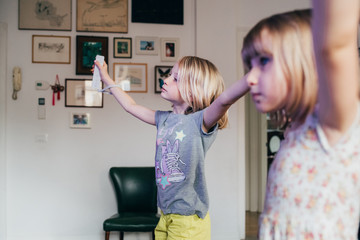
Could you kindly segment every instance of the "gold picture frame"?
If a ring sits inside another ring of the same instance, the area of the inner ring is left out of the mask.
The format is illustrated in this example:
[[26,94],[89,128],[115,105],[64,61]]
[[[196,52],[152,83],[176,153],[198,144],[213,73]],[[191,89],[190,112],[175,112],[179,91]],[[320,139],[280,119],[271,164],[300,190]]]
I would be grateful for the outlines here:
[[41,30],[64,31],[72,31],[72,0],[49,0],[45,1],[33,0],[18,0],[18,13],[18,28],[21,30]]
[[148,91],[147,74],[147,63],[113,63],[113,78],[116,84],[122,86],[122,89],[127,92],[145,93]]
[[79,32],[101,32],[124,33],[128,33],[128,0],[107,1],[99,0],[94,0],[90,1],[84,0],[77,0],[76,30]]
[[71,64],[71,36],[64,36],[42,35],[32,35],[32,63],[41,63],[64,64]]

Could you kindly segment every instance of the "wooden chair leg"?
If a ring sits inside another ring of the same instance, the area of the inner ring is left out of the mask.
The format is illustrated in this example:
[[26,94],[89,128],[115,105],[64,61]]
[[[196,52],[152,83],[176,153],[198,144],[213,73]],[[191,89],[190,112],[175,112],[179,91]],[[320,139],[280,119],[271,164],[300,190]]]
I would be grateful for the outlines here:
[[152,239],[155,240],[155,234],[153,229],[152,234]]
[[109,240],[110,233],[111,232],[107,231],[105,233],[105,240]]
[[120,232],[120,240],[123,240],[124,238],[124,232]]

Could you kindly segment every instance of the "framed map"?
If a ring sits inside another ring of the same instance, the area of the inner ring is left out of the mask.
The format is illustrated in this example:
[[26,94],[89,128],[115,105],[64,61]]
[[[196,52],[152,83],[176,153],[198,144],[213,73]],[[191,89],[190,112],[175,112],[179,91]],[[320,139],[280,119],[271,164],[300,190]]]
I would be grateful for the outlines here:
[[77,0],[76,30],[84,32],[105,32],[124,33],[128,33],[128,0],[107,1],[105,0],[94,0],[90,1],[86,0]]

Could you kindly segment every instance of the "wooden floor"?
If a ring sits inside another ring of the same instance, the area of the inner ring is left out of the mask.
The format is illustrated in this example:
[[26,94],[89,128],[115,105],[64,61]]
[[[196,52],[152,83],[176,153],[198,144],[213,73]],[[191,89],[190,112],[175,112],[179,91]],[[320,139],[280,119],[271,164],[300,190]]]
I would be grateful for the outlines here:
[[260,215],[260,213],[256,212],[251,212],[247,211],[246,214],[246,228],[245,230],[246,236],[245,240],[255,240],[257,239],[258,225],[258,219]]

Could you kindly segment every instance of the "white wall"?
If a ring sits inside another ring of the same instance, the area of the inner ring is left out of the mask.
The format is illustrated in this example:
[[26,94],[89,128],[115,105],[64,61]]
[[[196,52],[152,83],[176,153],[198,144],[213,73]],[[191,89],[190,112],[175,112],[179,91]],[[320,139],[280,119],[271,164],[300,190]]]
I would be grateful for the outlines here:
[[[194,1],[185,0],[185,26],[131,23],[129,19],[129,34],[87,33],[77,33],[75,23],[76,1],[73,0],[73,30],[69,32],[60,32],[17,30],[17,9],[18,1],[8,0],[0,0],[0,22],[8,23],[8,44],[6,106],[6,164],[6,213],[6,240],[36,239],[71,240],[97,240],[103,238],[102,221],[116,211],[115,199],[108,177],[108,169],[112,166],[153,166],[154,154],[155,128],[140,122],[125,113],[118,105],[111,96],[105,95],[104,109],[64,108],[64,93],[55,106],[51,106],[51,91],[35,91],[35,80],[45,80],[53,84],[58,73],[62,85],[65,78],[84,78],[75,74],[75,35],[109,36],[110,73],[112,71],[112,38],[122,36],[134,37],[141,36],[180,37],[181,55],[196,55],[210,59],[216,64],[223,75],[228,86],[235,80],[239,63],[236,54],[236,28],[251,26],[262,17],[281,10],[291,9],[308,3],[308,1],[284,0],[271,1],[259,0],[197,0],[196,7]],[[210,212],[212,219],[212,238],[221,240],[244,238],[244,213],[245,209],[244,182],[244,154],[243,150],[244,137],[240,131],[244,129],[243,102],[230,109],[230,127],[220,132],[216,141],[208,153],[206,170],[210,197]],[[31,38],[32,34],[72,36],[72,56],[70,65],[49,64],[31,64]],[[169,109],[169,104],[154,93],[153,70],[154,65],[168,65],[159,61],[161,56],[139,56],[134,54],[131,60],[116,59],[116,62],[148,62],[149,91],[145,94],[132,94],[136,101],[155,109]],[[92,118],[92,129],[69,129],[69,114],[74,111],[89,112]],[[23,85],[16,101],[11,100],[11,75],[13,66],[21,66],[23,75]],[[46,98],[46,120],[37,120],[37,100],[40,96]],[[37,134],[48,134],[48,142],[44,143],[35,142]],[[148,239],[149,234],[132,234],[126,239]],[[5,215],[0,213],[0,219]]]
[[[219,134],[216,142],[208,154],[208,163],[207,167],[208,175],[213,177],[208,178],[211,205],[212,227],[212,235],[214,239],[237,239],[244,236],[245,213],[244,208],[243,196],[239,195],[240,184],[244,182],[244,169],[239,169],[239,165],[244,159],[244,151],[238,151],[239,145],[239,140],[244,138],[244,135],[237,136],[238,130],[245,123],[238,121],[238,103],[230,109],[230,126]],[[237,79],[236,74],[237,63],[236,58],[236,17],[237,11],[234,7],[237,0],[218,1],[216,0],[197,0],[197,54],[211,60],[220,70],[228,86]]]
[[0,22],[0,240],[5,240],[6,234],[6,149],[5,145],[6,141],[6,119],[5,115],[6,111],[6,86],[5,82],[6,76],[7,38],[7,24],[3,22]]

